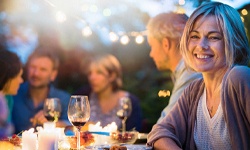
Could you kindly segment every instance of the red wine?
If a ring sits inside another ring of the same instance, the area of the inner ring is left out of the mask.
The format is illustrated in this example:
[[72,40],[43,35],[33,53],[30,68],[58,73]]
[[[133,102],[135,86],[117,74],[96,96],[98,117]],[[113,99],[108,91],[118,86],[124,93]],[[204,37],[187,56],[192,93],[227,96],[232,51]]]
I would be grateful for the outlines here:
[[83,126],[87,123],[86,122],[74,121],[72,121],[72,124],[75,126]]
[[54,117],[49,115],[45,115],[45,118],[49,121],[54,121],[56,119]]
[[57,122],[60,116],[60,112],[54,111],[49,111],[44,113],[45,118],[49,121],[53,121]]

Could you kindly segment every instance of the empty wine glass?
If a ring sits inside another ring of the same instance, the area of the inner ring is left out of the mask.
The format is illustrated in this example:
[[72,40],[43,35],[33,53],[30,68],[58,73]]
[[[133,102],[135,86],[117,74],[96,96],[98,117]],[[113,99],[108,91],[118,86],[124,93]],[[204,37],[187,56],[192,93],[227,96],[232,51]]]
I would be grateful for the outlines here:
[[123,97],[119,99],[118,106],[119,107],[117,112],[117,116],[121,119],[122,119],[122,132],[124,133],[126,130],[126,121],[128,117],[129,117],[132,111],[132,106],[131,101],[129,97]]
[[44,103],[43,110],[44,115],[46,119],[50,122],[57,122],[60,116],[61,112],[61,103],[59,99],[57,98],[47,98]]
[[89,120],[90,116],[90,107],[89,103],[88,98],[87,96],[76,95],[72,95],[70,98],[70,101],[68,107],[68,118],[72,125],[76,127],[77,129],[77,149],[80,150],[80,131],[81,129],[86,123]]

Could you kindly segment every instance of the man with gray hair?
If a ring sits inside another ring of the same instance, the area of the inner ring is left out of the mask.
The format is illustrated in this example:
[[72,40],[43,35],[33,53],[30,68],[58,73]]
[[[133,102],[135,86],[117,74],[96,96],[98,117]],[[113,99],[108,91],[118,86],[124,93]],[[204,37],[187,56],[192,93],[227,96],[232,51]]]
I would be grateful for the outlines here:
[[196,73],[192,72],[186,68],[179,49],[179,44],[185,24],[188,18],[188,16],[184,14],[180,14],[172,12],[166,13],[161,13],[150,19],[147,25],[147,35],[149,46],[151,47],[150,56],[154,61],[158,70],[163,71],[170,70],[172,74],[171,76],[174,84],[171,96],[169,100],[169,104],[165,107],[161,114],[160,119],[159,117],[158,122],[162,120],[168,113],[177,101],[179,97],[185,88],[195,79],[201,77],[201,75]]

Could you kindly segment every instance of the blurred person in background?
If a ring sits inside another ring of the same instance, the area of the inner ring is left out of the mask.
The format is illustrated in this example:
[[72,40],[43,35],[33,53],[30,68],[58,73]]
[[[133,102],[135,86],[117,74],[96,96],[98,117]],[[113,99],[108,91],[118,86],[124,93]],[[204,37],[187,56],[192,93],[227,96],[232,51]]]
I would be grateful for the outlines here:
[[174,84],[171,96],[169,100],[169,104],[165,107],[161,114],[160,119],[159,117],[158,122],[162,120],[169,112],[175,104],[183,91],[192,81],[202,76],[197,73],[187,70],[185,65],[179,48],[179,44],[183,31],[185,25],[188,18],[185,14],[180,14],[172,12],[167,13],[161,13],[150,19],[147,25],[147,35],[149,46],[151,47],[150,56],[154,61],[158,70],[163,71],[171,70],[172,76],[172,80]]
[[0,77],[0,138],[4,138],[11,135],[13,132],[13,127],[11,123],[8,119],[8,115],[11,115],[11,108],[8,108],[7,102],[5,96],[8,95],[16,95],[19,88],[19,85],[23,82],[22,75],[23,71],[22,66],[22,64],[19,58],[16,54],[9,51],[1,47],[0,52],[0,68],[1,72]]
[[106,126],[113,122],[117,123],[118,129],[122,127],[122,121],[117,115],[118,107],[118,103],[119,99],[126,97],[131,98],[132,106],[132,113],[128,118],[126,122],[126,130],[130,130],[134,128],[138,131],[142,130],[141,129],[142,121],[142,115],[141,108],[139,103],[139,99],[134,95],[127,91],[122,90],[123,83],[122,78],[122,69],[120,63],[116,57],[110,54],[106,54],[102,55],[98,55],[93,57],[91,61],[87,72],[87,76],[91,90],[89,97],[91,110],[91,114],[89,122],[96,123],[100,121],[102,127]]
[[186,88],[173,108],[165,118],[160,122],[153,126],[152,130],[149,134],[147,144],[152,146],[157,150],[175,150],[179,149],[190,150],[202,149],[207,150],[211,149],[222,150],[250,150],[250,145],[249,141],[250,137],[250,69],[248,65],[250,58],[250,50],[247,35],[241,17],[237,10],[230,6],[219,2],[210,2],[202,5],[193,12],[186,24],[180,44],[181,52],[188,68],[202,73],[203,78],[198,79],[193,82]]
[[48,121],[45,117],[43,113],[43,108],[44,102],[46,98],[59,98],[62,106],[62,110],[58,121],[56,124],[57,127],[63,127],[70,124],[68,120],[67,113],[67,109],[70,98],[70,94],[62,90],[58,89],[53,86],[53,82],[56,78],[58,73],[59,61],[57,55],[53,52],[53,48],[39,46],[29,57],[26,65],[26,69],[27,81],[21,85],[17,95],[13,97],[14,99],[14,105],[12,115],[13,122],[15,126],[15,132],[18,133],[24,130],[27,130],[32,127],[41,126]]

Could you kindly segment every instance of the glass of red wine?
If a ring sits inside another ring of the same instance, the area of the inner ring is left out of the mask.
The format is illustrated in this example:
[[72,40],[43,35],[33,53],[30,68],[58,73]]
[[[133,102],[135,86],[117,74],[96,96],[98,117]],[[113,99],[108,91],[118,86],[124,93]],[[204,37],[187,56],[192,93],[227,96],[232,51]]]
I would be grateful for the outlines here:
[[57,98],[47,98],[44,103],[43,110],[44,115],[46,119],[50,122],[57,122],[59,118],[61,113],[61,108],[62,110],[60,100]]
[[125,133],[126,129],[126,122],[127,118],[131,115],[132,110],[132,106],[131,101],[129,97],[123,97],[119,99],[118,103],[118,107],[119,107],[117,112],[117,116],[121,119],[122,119],[122,132]]
[[73,95],[70,97],[70,101],[68,107],[68,118],[72,125],[76,127],[77,129],[77,149],[80,150],[80,133],[81,129],[86,123],[89,120],[90,116],[90,107],[88,99],[88,96],[77,95]]

